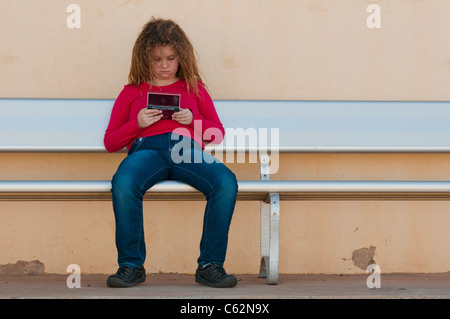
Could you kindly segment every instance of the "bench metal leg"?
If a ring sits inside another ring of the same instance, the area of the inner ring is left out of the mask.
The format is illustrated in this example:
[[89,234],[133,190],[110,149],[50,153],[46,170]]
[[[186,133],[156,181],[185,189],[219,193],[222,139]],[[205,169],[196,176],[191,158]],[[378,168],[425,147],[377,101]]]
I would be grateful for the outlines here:
[[261,202],[261,260],[259,276],[261,278],[267,278],[267,284],[278,284],[279,247],[279,231],[280,209],[279,193],[269,193],[269,203]]

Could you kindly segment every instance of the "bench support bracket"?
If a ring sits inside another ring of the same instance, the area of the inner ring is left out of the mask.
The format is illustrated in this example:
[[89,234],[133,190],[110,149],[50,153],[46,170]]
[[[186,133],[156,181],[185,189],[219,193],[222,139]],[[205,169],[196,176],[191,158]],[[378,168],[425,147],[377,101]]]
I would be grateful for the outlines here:
[[262,202],[260,203],[261,207],[261,260],[259,276],[261,278],[267,278],[267,284],[278,284],[279,250],[279,231],[280,209],[279,193],[270,193],[269,196],[270,201],[268,203]]
[[[261,259],[259,277],[262,278],[267,278],[267,284],[278,284],[279,252],[279,231],[280,209],[280,199],[278,193],[270,193],[266,201],[260,203],[261,223]],[[260,155],[261,171],[261,180],[270,180],[269,160],[270,162],[269,155]]]

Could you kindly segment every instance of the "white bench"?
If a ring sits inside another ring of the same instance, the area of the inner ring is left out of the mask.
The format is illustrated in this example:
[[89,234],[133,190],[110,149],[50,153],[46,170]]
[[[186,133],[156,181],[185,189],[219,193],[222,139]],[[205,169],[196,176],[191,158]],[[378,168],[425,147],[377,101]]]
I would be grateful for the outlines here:
[[[309,101],[215,101],[216,108],[226,129],[226,137],[233,137],[217,147],[207,147],[207,151],[214,151],[222,155],[244,152],[258,155],[261,172],[259,180],[239,181],[238,200],[256,200],[261,202],[261,258],[260,277],[267,277],[268,284],[278,284],[278,271],[280,200],[331,199],[375,199],[379,200],[390,199],[406,200],[411,199],[450,199],[450,181],[308,181],[298,180],[270,181],[270,165],[278,165],[275,160],[279,153],[450,153],[450,102],[385,102]],[[103,145],[103,138],[114,100],[10,99],[0,99],[0,152],[106,152]],[[0,200],[110,200],[110,181],[38,180],[34,181],[0,180]],[[164,200],[175,198],[185,200],[204,200],[203,195],[188,185],[172,181],[165,181],[150,189],[145,200]],[[239,130],[248,136],[244,145],[234,138]]]

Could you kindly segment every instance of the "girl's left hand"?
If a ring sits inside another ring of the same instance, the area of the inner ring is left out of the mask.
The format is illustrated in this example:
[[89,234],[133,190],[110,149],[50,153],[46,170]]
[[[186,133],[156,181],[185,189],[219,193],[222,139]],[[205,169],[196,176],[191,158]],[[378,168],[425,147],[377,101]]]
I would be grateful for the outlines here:
[[174,120],[181,124],[185,125],[189,125],[192,121],[193,120],[193,116],[192,112],[188,109],[181,109],[180,111],[176,112],[173,113],[172,118]]

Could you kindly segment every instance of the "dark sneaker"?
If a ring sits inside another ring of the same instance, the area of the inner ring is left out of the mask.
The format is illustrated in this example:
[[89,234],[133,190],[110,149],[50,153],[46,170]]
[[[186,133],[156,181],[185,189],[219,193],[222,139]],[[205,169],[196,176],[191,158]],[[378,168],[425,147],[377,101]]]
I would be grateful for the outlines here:
[[131,287],[136,284],[145,282],[146,276],[146,272],[143,266],[137,269],[126,267],[119,267],[117,273],[108,277],[107,282],[107,286],[117,288],[122,288]]
[[237,277],[227,274],[225,270],[221,265],[217,264],[209,264],[203,268],[198,267],[195,275],[195,281],[198,283],[209,286],[217,288],[225,288],[234,287],[237,283]]

